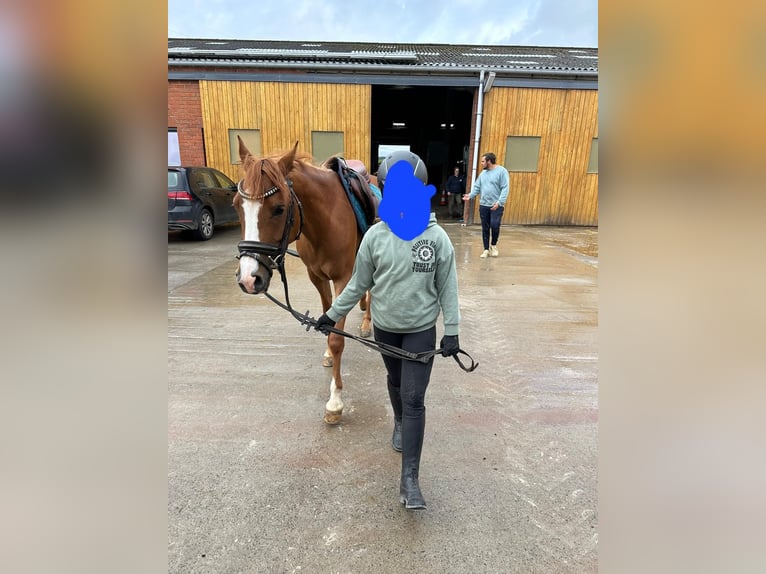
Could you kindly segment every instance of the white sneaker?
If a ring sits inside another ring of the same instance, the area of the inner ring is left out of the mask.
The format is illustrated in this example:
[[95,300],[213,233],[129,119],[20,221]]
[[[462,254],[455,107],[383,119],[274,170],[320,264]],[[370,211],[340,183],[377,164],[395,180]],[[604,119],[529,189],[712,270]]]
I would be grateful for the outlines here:
[[489,253],[490,256],[493,257],[497,257],[499,253],[498,252],[497,248],[494,246],[490,246]]
[[484,250],[480,256],[480,258],[487,258],[490,254],[489,250]]

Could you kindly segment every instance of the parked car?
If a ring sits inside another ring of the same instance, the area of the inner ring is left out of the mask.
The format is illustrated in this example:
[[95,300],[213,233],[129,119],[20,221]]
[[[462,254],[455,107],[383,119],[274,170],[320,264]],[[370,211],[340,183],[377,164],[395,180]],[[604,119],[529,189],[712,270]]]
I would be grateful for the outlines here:
[[182,230],[201,240],[208,240],[213,236],[214,226],[238,221],[238,214],[231,204],[238,186],[229,178],[218,170],[207,167],[172,167],[168,166],[168,231]]

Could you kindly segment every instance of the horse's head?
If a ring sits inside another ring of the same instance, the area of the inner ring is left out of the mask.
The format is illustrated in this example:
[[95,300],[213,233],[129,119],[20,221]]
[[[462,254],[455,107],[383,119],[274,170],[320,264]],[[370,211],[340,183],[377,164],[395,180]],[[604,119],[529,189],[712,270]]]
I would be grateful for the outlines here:
[[298,223],[298,202],[286,177],[293,168],[298,142],[291,151],[280,158],[265,158],[257,159],[252,156],[240,137],[239,150],[245,176],[240,183],[233,203],[239,215],[242,240],[239,245],[239,265],[236,275],[239,286],[246,293],[255,294],[267,292],[273,270],[285,255],[289,243],[297,238],[293,229]]

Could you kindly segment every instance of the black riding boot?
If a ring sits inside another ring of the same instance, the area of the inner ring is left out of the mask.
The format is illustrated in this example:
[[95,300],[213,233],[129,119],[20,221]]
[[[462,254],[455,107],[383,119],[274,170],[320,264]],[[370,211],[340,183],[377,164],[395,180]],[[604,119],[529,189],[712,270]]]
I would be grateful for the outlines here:
[[398,452],[402,452],[402,409],[400,393],[400,388],[393,386],[389,379],[388,384],[388,390],[390,399],[394,413],[395,420],[391,443],[394,450]]
[[391,444],[393,449],[398,452],[402,452],[402,422],[401,418],[395,418]]
[[404,417],[402,424],[402,465],[400,489],[400,502],[404,504],[406,509],[417,510],[426,509],[426,503],[421,493],[418,480],[420,460],[424,435],[425,421],[425,411],[418,417],[414,418]]

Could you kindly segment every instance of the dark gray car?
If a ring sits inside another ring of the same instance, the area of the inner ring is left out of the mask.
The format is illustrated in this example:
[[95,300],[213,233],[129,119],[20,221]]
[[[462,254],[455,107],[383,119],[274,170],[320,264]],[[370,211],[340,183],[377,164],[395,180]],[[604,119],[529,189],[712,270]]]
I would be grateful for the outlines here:
[[168,231],[185,231],[200,240],[207,240],[212,237],[215,225],[238,221],[238,215],[232,204],[237,188],[235,183],[220,171],[207,167],[168,167]]

